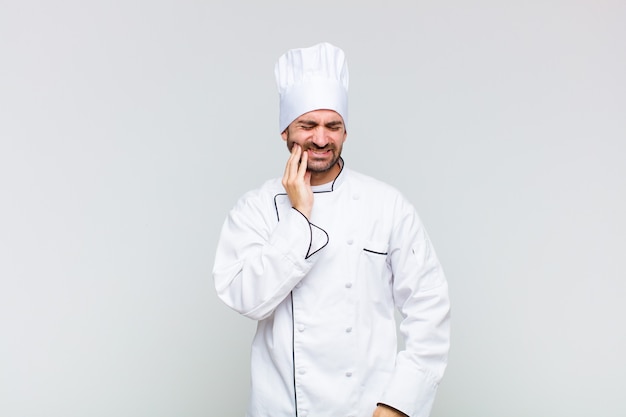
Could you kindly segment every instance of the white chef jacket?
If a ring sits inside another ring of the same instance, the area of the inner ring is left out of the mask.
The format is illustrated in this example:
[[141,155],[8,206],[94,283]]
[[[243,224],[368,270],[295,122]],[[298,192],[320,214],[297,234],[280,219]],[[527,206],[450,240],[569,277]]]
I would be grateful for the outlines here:
[[[447,284],[440,264],[416,211],[395,188],[344,167],[333,183],[313,188],[314,203],[310,220],[293,208],[279,179],[267,181],[260,189],[247,193],[237,202],[224,223],[217,250],[213,273],[218,296],[235,311],[259,322],[251,350],[251,395],[247,417],[371,417],[377,403],[385,403],[411,416],[424,417],[429,415],[438,385],[446,366],[449,343],[449,302]],[[407,348],[397,353],[395,307],[402,314],[400,329]]]

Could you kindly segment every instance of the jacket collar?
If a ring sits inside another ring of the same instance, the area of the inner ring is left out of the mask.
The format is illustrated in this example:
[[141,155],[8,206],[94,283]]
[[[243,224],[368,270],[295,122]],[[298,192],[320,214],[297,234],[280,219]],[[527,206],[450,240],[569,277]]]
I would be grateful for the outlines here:
[[323,184],[310,187],[314,193],[322,193],[331,192],[335,190],[342,184],[345,179],[346,174],[344,169],[345,163],[341,156],[338,161],[340,165],[340,171],[333,181]]

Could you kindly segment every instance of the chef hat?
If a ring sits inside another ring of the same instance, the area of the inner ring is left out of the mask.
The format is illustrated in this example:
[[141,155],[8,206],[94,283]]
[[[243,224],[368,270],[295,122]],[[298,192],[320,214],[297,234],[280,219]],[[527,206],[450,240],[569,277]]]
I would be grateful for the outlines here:
[[336,111],[344,119],[344,125],[347,125],[348,107],[347,109],[348,71],[344,53],[341,49],[328,43],[321,43],[311,47],[290,50],[280,57],[275,66],[275,74],[280,97],[280,108],[279,125],[281,134],[293,120],[307,112],[320,109],[327,109]]

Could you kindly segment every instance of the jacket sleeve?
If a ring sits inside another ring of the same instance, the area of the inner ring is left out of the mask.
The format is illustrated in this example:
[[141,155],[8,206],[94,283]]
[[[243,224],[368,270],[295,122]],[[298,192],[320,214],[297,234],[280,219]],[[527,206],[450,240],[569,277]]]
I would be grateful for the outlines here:
[[273,204],[258,197],[247,195],[242,198],[231,211],[223,225],[216,253],[213,274],[217,294],[224,303],[241,314],[252,319],[261,320],[271,315],[275,309],[289,294],[295,285],[303,278],[313,265],[315,259],[313,255],[327,244],[328,238],[325,231],[310,223],[306,217],[295,209],[286,210],[278,221]]
[[405,341],[405,349],[398,353],[394,373],[380,402],[391,406],[413,417],[428,417],[434,401],[437,388],[446,368],[450,334],[450,306],[447,283],[441,266],[429,239],[414,208],[405,199],[400,199],[396,206],[394,217],[396,218],[390,241],[390,260],[393,273],[393,293],[395,304],[402,317],[399,329]]

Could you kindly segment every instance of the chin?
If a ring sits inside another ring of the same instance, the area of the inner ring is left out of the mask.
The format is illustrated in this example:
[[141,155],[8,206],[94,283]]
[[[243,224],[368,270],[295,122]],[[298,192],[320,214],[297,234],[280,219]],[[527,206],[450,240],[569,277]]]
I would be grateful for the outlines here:
[[338,159],[336,159],[328,163],[321,162],[319,163],[312,163],[314,164],[309,163],[307,166],[307,170],[311,172],[320,173],[326,172],[332,169],[337,163]]

